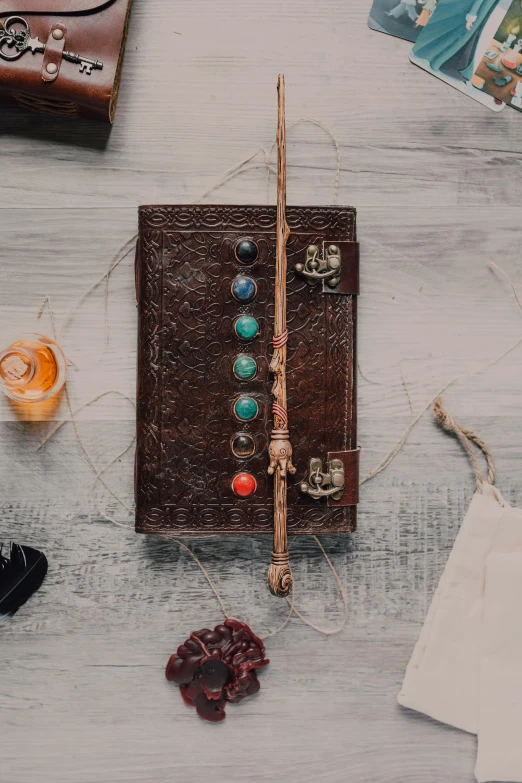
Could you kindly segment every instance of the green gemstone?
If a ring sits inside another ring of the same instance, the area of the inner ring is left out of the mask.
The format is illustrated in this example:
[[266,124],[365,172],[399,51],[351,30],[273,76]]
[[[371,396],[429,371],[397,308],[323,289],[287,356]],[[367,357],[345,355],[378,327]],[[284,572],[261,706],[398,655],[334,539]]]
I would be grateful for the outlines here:
[[248,356],[242,356],[237,358],[234,364],[233,371],[236,377],[241,380],[250,380],[257,374],[257,365],[255,360]]
[[258,405],[256,401],[250,397],[240,397],[234,405],[234,412],[237,418],[242,421],[251,421],[258,415]]
[[242,316],[236,320],[234,328],[238,337],[246,341],[252,340],[259,334],[259,325],[256,319],[251,316]]

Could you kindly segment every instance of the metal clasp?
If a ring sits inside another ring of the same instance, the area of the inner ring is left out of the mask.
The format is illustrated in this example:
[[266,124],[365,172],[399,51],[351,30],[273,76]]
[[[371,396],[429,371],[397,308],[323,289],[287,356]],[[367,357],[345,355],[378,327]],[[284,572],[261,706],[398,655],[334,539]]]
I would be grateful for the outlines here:
[[323,467],[322,460],[318,458],[310,458],[308,481],[301,482],[300,489],[304,494],[309,494],[312,498],[317,499],[324,497],[330,497],[334,500],[340,500],[343,496],[345,484],[345,478],[344,465],[341,460],[334,459],[327,463],[327,472],[323,472]]
[[341,277],[341,255],[340,248],[336,245],[332,245],[327,246],[325,257],[319,257],[319,247],[315,245],[310,245],[306,251],[306,259],[304,264],[300,263],[296,264],[295,269],[297,273],[305,277],[309,285],[314,285],[319,282],[326,281],[328,286],[332,288],[336,287],[340,283]]

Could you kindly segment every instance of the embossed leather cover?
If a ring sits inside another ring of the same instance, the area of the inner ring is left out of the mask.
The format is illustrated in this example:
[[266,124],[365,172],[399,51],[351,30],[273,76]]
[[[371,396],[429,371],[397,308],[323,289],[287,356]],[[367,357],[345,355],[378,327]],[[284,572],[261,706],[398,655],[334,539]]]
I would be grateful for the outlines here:
[[[272,377],[267,370],[272,351],[276,207],[265,206],[141,206],[136,270],[139,319],[136,480],[136,531],[142,533],[172,533],[183,535],[272,533],[273,529],[273,479],[267,475],[267,446],[272,427],[271,398]],[[288,529],[290,534],[348,533],[356,528],[356,505],[344,506],[323,498],[316,501],[300,492],[299,484],[305,478],[310,458],[356,449],[355,366],[356,296],[323,293],[321,285],[311,286],[293,272],[296,263],[303,261],[308,245],[356,241],[355,209],[344,207],[288,207],[287,216],[291,232],[288,244],[288,357],[287,368],[289,427],[297,473],[288,480]],[[257,282],[258,294],[250,304],[240,305],[231,294],[231,281],[239,274],[248,274]],[[239,342],[232,325],[240,314],[252,314],[260,324],[260,336],[248,344]],[[233,417],[233,404],[242,393],[253,397],[259,405],[259,416],[251,423],[240,423]],[[248,353],[258,361],[259,373],[252,381],[238,381],[231,369],[238,353]],[[231,438],[239,431],[252,434],[258,450],[249,460],[236,460],[231,450]],[[256,477],[258,490],[251,498],[239,499],[231,490],[232,477],[244,469]],[[238,263],[234,253],[236,242],[246,237],[255,241],[260,249],[258,261],[248,268]],[[358,471],[351,467],[347,473],[347,497],[357,498]]]
[[[50,48],[56,45],[50,34],[57,25],[63,26],[65,33],[63,44],[65,50],[103,63],[103,70],[93,70],[91,74],[81,73],[78,64],[57,58],[59,72],[50,77],[42,67],[45,55],[28,51],[16,60],[8,61],[0,59],[0,104],[12,104],[37,112],[72,118],[86,117],[112,123],[116,107],[132,0],[0,0],[0,27],[12,16],[21,16],[29,23],[31,38],[38,38]],[[8,48],[8,53],[12,54],[14,49]]]

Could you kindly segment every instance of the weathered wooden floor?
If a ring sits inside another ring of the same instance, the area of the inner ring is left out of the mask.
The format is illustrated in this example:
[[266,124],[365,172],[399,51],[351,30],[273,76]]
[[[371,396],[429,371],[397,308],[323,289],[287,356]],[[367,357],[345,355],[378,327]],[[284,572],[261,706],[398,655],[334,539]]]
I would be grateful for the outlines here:
[[[70,124],[3,109],[0,116],[0,333],[3,344],[27,330],[52,331],[47,313],[35,319],[44,296],[51,297],[58,327],[82,293],[103,274],[116,249],[135,231],[138,203],[193,202],[225,172],[275,138],[277,73],[286,73],[288,124],[303,117],[320,119],[335,131],[342,153],[339,202],[357,205],[363,254],[360,308],[360,436],[363,476],[396,444],[411,417],[400,369],[410,389],[416,414],[451,379],[461,377],[447,392],[448,407],[487,441],[498,462],[498,487],[512,503],[522,502],[522,394],[521,347],[487,370],[479,371],[515,343],[522,332],[522,317],[507,282],[487,268],[491,260],[501,265],[521,290],[520,231],[522,116],[509,108],[497,116],[409,64],[407,43],[371,32],[365,24],[371,0],[147,0],[135,0],[119,107],[113,132],[92,123]],[[261,695],[229,711],[226,723],[214,727],[199,722],[162,675],[167,658],[190,630],[220,621],[219,609],[195,564],[171,542],[142,538],[104,521],[91,498],[93,476],[68,423],[38,452],[37,446],[56,421],[68,416],[65,404],[27,414],[0,398],[0,535],[43,548],[51,566],[44,587],[0,632],[0,783],[175,783],[208,778],[216,783],[285,779],[286,783],[472,783],[476,739],[398,708],[395,699],[419,628],[474,488],[472,471],[456,442],[441,433],[428,412],[390,468],[362,488],[358,533],[351,539],[323,540],[346,587],[351,615],[344,633],[328,640],[294,620],[268,644],[272,664],[262,676]],[[136,324],[132,257],[117,268],[110,282],[108,347],[104,347],[103,286],[83,303],[63,334],[63,346],[79,370],[71,370],[69,388],[74,407],[111,388],[134,396]],[[234,539],[198,541],[194,547],[232,612],[263,635],[283,621],[286,606],[266,593],[265,576],[271,541]],[[289,203],[330,203],[337,160],[331,141],[322,129],[308,122],[289,131]],[[130,444],[134,430],[134,409],[120,397],[112,394],[78,415],[82,437],[99,468]],[[316,624],[337,624],[343,608],[325,561],[310,540],[293,546],[298,604]],[[218,202],[263,202],[274,197],[273,177],[267,197],[266,170],[253,167],[210,196]],[[112,487],[132,503],[132,449],[106,475]],[[131,520],[99,486],[97,504],[124,523]]]

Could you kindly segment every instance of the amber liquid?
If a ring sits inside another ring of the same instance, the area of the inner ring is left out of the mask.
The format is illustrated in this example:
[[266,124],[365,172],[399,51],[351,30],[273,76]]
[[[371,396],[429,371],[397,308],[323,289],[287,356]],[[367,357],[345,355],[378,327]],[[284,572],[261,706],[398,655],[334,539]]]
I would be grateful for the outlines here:
[[0,362],[0,381],[8,395],[20,401],[33,402],[44,399],[58,382],[59,369],[54,351],[58,348],[50,340],[48,344],[34,339],[25,339],[13,343],[2,355]]

